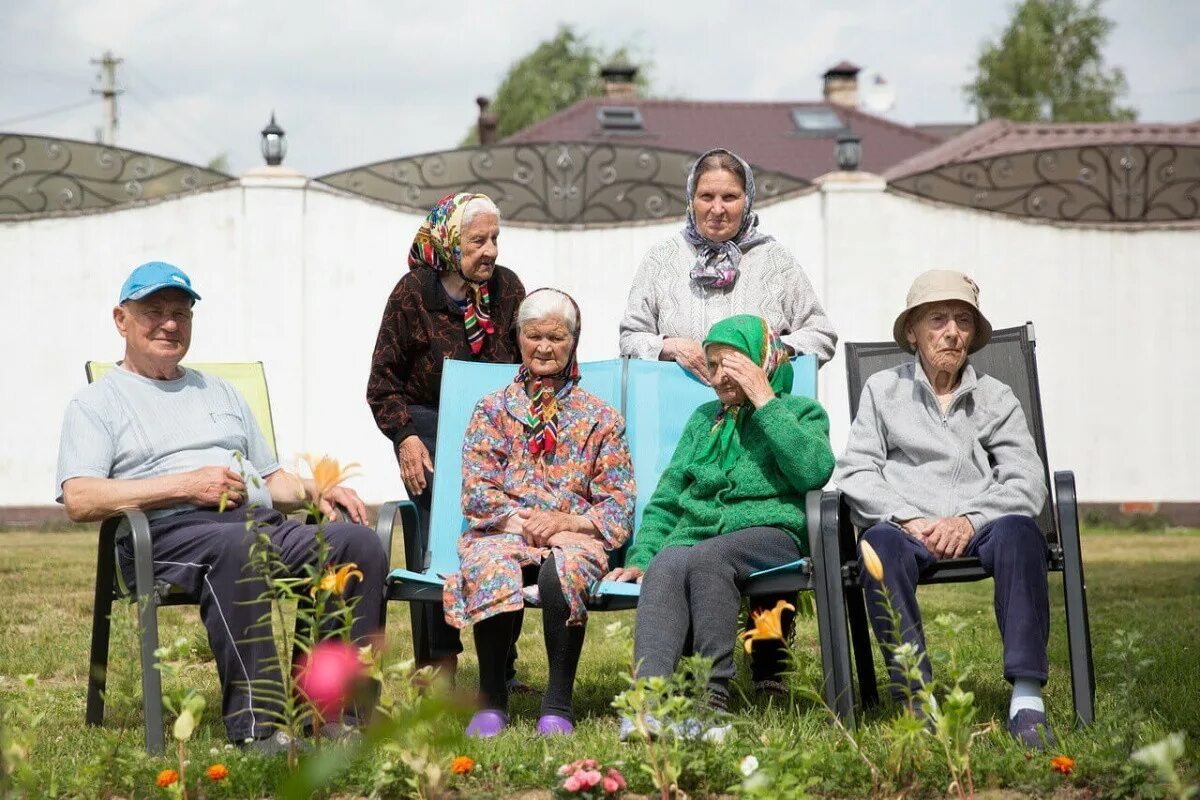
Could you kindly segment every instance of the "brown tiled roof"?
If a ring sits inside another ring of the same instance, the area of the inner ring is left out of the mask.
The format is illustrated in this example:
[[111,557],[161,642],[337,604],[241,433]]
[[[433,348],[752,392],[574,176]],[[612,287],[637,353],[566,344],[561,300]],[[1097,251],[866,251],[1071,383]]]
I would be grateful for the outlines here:
[[1126,122],[1100,123],[1016,123],[1005,120],[991,120],[945,142],[893,165],[883,175],[890,181],[952,165],[1019,153],[1086,146],[1139,145],[1183,145],[1200,146],[1200,123],[1179,124]]
[[[637,144],[699,153],[714,147],[727,147],[755,165],[809,181],[836,169],[834,152],[837,130],[819,137],[799,132],[790,113],[797,108],[830,108],[862,141],[862,170],[878,173],[941,142],[941,138],[855,109],[819,102],[753,102],[588,98],[503,140],[507,144],[560,141]],[[644,132],[603,132],[596,115],[600,106],[634,106],[642,112]]]

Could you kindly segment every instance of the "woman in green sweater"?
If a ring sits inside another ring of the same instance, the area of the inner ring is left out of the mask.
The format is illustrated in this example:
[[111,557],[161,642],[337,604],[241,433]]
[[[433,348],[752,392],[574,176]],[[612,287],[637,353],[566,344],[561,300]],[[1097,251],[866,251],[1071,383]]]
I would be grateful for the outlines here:
[[613,570],[607,578],[641,582],[634,655],[639,677],[671,675],[690,640],[693,651],[714,661],[709,683],[710,701],[717,710],[727,706],[730,682],[735,675],[733,655],[743,585],[751,573],[795,560],[808,554],[804,494],[827,483],[834,466],[825,411],[816,400],[789,395],[794,373],[783,346],[762,317],[741,314],[714,324],[703,344],[717,400],[703,404],[693,413],[647,507],[624,568]]

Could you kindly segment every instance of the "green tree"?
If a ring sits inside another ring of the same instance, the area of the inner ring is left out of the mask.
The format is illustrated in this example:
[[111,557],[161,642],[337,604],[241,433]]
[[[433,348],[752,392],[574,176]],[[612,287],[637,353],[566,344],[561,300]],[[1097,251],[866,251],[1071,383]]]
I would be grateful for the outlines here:
[[976,108],[980,121],[997,118],[1026,121],[1086,122],[1136,119],[1136,110],[1118,105],[1116,100],[1128,90],[1122,69],[1105,67],[1101,48],[1115,24],[1100,13],[1101,0],[1026,0],[1014,9],[1013,18],[998,42],[986,42],[978,59],[976,80],[964,87],[967,98]]
[[[602,95],[605,90],[599,71],[607,64],[617,62],[630,63],[628,49],[623,47],[608,54],[578,34],[569,26],[560,26],[555,35],[512,64],[496,91],[489,111],[497,115],[497,138],[504,138],[572,105],[585,97]],[[648,86],[644,75],[651,64],[643,60],[638,66],[637,84],[641,90]],[[478,144],[478,130],[473,124],[462,144]]]

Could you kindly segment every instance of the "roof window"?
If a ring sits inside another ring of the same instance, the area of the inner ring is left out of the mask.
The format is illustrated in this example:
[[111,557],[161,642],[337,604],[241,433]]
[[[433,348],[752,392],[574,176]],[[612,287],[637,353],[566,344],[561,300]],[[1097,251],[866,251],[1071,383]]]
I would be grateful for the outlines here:
[[597,109],[597,117],[602,131],[624,132],[644,131],[644,124],[640,109],[630,106],[602,106]]
[[818,136],[833,136],[845,129],[844,123],[832,109],[826,106],[793,108],[791,112],[793,120],[798,132],[803,135]]

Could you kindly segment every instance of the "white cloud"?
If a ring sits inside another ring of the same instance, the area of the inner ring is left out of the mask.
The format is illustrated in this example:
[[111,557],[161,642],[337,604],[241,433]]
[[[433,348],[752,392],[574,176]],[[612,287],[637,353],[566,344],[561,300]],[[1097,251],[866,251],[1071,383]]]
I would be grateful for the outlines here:
[[[900,4],[883,0],[850,0],[837,5],[769,0],[737,4],[712,0],[624,0],[585,4],[524,0],[487,4],[459,4],[400,2],[184,3],[147,0],[0,1],[0,120],[85,100],[96,70],[87,62],[108,47],[123,58],[120,144],[200,163],[226,150],[236,171],[258,164],[258,132],[273,107],[290,138],[289,163],[313,176],[385,158],[455,146],[475,119],[474,96],[492,92],[509,64],[568,22],[606,49],[626,44],[654,60],[653,83],[662,94],[707,99],[817,99],[820,73],[843,57],[882,72],[898,91],[894,117],[904,121],[970,120],[960,88],[968,79],[981,41],[999,33],[1008,17],[1007,3],[923,0]],[[1108,2],[1104,11],[1118,23],[1107,50],[1108,62],[1125,67],[1135,104],[1144,119],[1191,120],[1200,117],[1200,49],[1192,46],[1200,23],[1200,6],[1156,0]],[[100,120],[99,101],[87,108],[10,127],[25,131],[89,139]]]

